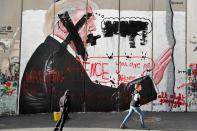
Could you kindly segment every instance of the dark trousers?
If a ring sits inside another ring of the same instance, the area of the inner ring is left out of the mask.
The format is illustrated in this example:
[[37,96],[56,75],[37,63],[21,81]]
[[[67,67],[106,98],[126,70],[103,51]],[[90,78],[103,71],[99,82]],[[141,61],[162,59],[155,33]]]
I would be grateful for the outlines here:
[[60,108],[61,115],[60,119],[56,124],[56,128],[59,128],[60,131],[62,131],[63,128],[66,120],[68,119],[68,112],[64,110],[62,109],[64,108]]

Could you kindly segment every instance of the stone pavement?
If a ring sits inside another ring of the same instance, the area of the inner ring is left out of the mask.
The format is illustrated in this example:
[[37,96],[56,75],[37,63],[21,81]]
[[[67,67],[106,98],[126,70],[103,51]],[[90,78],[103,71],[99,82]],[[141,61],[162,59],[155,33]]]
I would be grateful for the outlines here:
[[[123,129],[119,129],[119,126],[121,122],[124,118],[127,113],[128,112],[89,112],[85,113],[71,113],[70,116],[71,119],[65,123],[64,131],[122,131]],[[145,122],[147,126],[150,130],[159,131],[197,131],[197,111],[196,113],[176,112],[145,112]],[[9,116],[10,117],[2,116],[0,118],[0,130],[3,131],[52,131],[54,127],[55,123],[53,120],[53,114],[49,113],[51,114],[33,114],[29,115]],[[128,130],[132,131],[133,130],[137,131],[141,130],[140,125],[139,118],[137,114],[133,114],[133,118],[129,121],[128,125],[128,129],[124,129],[124,130]]]

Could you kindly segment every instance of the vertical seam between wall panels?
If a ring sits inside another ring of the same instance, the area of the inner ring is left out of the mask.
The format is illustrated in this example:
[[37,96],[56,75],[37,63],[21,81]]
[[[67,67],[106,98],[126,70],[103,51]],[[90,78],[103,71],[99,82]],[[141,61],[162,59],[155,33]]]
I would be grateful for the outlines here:
[[[118,8],[119,15],[118,13],[119,17],[118,21],[119,19],[118,29],[118,33],[119,31],[118,36],[118,63],[119,63],[120,59],[119,57],[120,53],[120,0],[118,1],[119,3],[119,10]],[[118,65],[118,72],[119,72],[119,66],[120,68],[119,64]],[[118,78],[118,86],[119,84],[119,76]],[[119,74],[119,73],[118,73],[118,74]]]
[[[84,83],[83,87],[84,85],[83,95],[83,99],[82,108],[83,110],[81,111],[86,112],[86,80],[85,73],[87,72],[84,71],[84,76],[83,74],[84,78]],[[86,10],[86,16],[89,16],[88,15],[87,9],[88,7],[88,0],[86,0],[86,8],[85,6]],[[87,35],[87,17],[86,18],[85,24],[86,32],[86,37]],[[84,69],[85,71],[86,69],[86,64],[83,65],[85,66]],[[88,57],[88,56],[87,55],[87,57]]]
[[[153,68],[153,61],[154,63],[153,58],[153,46],[154,48],[153,43],[153,34],[154,36],[153,31],[153,25],[154,11],[154,0],[152,0],[152,51],[151,56],[152,54],[151,58],[152,56],[152,65],[151,65]],[[153,100],[151,103],[151,111],[153,111]],[[152,81],[153,79],[153,70],[151,74],[152,76]],[[153,90],[152,89],[152,91],[153,91]],[[152,92],[152,94],[153,94],[153,93]]]
[[[20,26],[20,43],[19,48],[20,46],[19,57],[19,69],[18,76],[20,76],[20,68],[21,66],[20,67],[21,61],[21,49],[22,35],[22,23],[23,9],[23,0],[21,0],[21,11]],[[18,91],[17,95],[18,94],[16,102],[17,102],[16,113],[19,114],[19,105],[20,91],[20,83],[19,85],[20,81],[20,77],[18,79],[18,86],[17,93]]]
[[55,0],[53,0],[54,7],[53,12],[54,16],[53,14],[53,36],[54,34],[54,28],[55,16]]
[[[185,51],[185,64],[186,76],[185,81],[187,84],[188,80],[187,82],[188,77],[187,68],[187,0],[186,1],[186,8],[185,6],[186,10],[185,23],[185,48],[186,46]],[[187,104],[188,100],[188,93],[187,95],[188,90],[187,92],[188,86],[186,86],[186,105],[185,109],[186,107],[186,112],[188,112],[188,102]]]
[[[118,30],[119,34],[118,32],[118,75],[117,73],[118,77],[118,87],[119,85],[119,76],[120,68],[119,64],[120,60],[119,55],[120,57],[120,12],[121,4],[120,6],[121,2],[120,1],[122,0],[118,0],[119,3],[117,4],[119,4],[118,9],[119,14],[117,15],[119,15],[119,19]],[[120,101],[120,93],[118,93],[119,100],[118,103],[118,110],[117,110],[119,113],[120,109],[120,103],[119,105]]]
[[[53,112],[53,81],[51,81],[50,92],[50,108],[49,113],[50,111]],[[55,20],[55,5],[56,1],[54,0],[53,1],[53,6],[54,4],[53,13],[53,24],[52,22],[53,30],[53,37],[54,35],[54,26],[55,22],[54,24]],[[53,65],[54,63],[54,55],[52,50],[52,71],[54,67]],[[52,74],[52,80],[54,76]]]

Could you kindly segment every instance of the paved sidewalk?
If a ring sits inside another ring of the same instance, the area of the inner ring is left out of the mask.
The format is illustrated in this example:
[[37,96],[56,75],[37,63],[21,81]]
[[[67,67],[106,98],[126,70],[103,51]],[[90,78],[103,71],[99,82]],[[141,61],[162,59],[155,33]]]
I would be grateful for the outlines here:
[[[70,115],[71,119],[65,123],[64,131],[122,131],[123,129],[119,129],[119,126],[121,122],[127,113],[128,112],[123,112],[105,113],[107,112],[101,113],[89,112],[87,113],[71,113]],[[162,130],[171,131],[197,131],[197,113],[176,113],[172,112],[166,113],[168,112],[145,112],[145,121],[146,125],[151,129],[149,130],[164,131]],[[52,131],[54,127],[55,123],[53,120],[53,115],[51,114],[34,114],[30,115],[24,115],[4,117],[0,117],[0,130],[3,131]],[[132,119],[129,121],[128,125],[128,129],[124,129],[125,130],[132,130],[139,131],[141,130],[140,125],[139,118],[137,114],[134,114]]]

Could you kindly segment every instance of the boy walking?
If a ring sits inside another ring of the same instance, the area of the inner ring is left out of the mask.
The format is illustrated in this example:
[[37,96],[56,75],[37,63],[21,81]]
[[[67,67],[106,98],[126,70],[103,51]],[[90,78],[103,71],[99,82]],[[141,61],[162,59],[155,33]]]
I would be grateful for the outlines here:
[[128,121],[132,115],[134,111],[140,116],[141,128],[145,128],[144,121],[144,115],[141,110],[140,107],[140,95],[139,93],[142,89],[142,87],[140,83],[136,83],[138,84],[135,84],[135,89],[132,95],[132,99],[130,103],[130,108],[129,112],[125,118],[120,126],[121,129],[124,129],[128,127],[126,125]]

